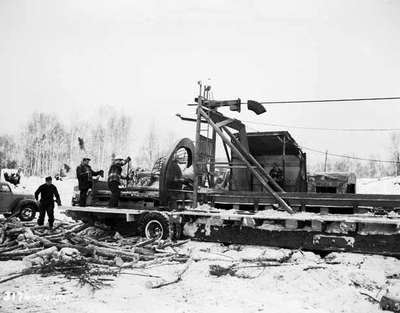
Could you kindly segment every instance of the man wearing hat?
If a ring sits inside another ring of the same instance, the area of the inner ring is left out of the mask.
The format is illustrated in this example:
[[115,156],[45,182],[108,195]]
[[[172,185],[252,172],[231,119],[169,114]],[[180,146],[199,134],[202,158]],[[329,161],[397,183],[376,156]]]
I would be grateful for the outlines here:
[[45,184],[43,184],[36,190],[35,194],[35,198],[37,201],[40,193],[40,200],[39,204],[40,214],[37,222],[39,226],[43,225],[46,213],[48,214],[49,229],[53,229],[54,217],[54,196],[56,199],[56,201],[59,206],[61,205],[61,200],[57,188],[52,184],[52,180],[51,176],[45,178]]
[[82,160],[81,164],[77,167],[76,172],[80,192],[79,205],[83,207],[86,206],[86,201],[89,190],[91,190],[93,186],[93,176],[97,176],[99,175],[103,177],[104,176],[104,172],[103,170],[97,171],[98,172],[92,170],[89,164],[90,160],[90,158],[85,156]]
[[109,207],[116,208],[118,207],[118,204],[120,195],[120,191],[119,187],[121,183],[121,179],[125,179],[127,178],[122,176],[122,167],[126,164],[132,160],[129,156],[125,159],[119,156],[118,156],[114,158],[114,159],[108,173],[108,186],[111,192],[111,197],[109,203]]

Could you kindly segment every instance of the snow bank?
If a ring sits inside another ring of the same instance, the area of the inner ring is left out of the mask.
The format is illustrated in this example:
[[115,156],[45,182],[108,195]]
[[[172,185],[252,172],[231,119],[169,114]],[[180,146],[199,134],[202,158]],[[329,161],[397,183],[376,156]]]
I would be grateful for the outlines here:
[[357,182],[357,193],[366,194],[400,194],[400,177],[385,177],[381,178],[376,178],[370,179],[372,178],[358,179]]

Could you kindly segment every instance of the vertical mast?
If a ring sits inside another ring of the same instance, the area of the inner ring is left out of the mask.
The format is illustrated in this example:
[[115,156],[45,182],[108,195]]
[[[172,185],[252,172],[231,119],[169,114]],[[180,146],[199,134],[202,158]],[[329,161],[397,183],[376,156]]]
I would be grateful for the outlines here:
[[196,117],[196,124],[195,147],[195,151],[193,159],[193,169],[194,173],[193,190],[193,200],[192,207],[195,208],[197,207],[198,197],[199,175],[199,169],[198,165],[199,157],[200,135],[201,121],[201,115],[200,110],[202,103],[202,85],[201,81],[198,82],[199,86],[199,94],[197,102]]

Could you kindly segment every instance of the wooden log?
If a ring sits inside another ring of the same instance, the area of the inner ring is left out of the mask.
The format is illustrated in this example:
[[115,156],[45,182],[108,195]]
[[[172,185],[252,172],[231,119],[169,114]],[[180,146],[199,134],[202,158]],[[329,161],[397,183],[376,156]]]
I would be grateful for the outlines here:
[[3,227],[1,227],[0,230],[0,246],[4,241],[6,236],[5,232],[5,228]]
[[40,251],[44,249],[42,248],[29,248],[31,249],[26,249],[13,251],[1,253],[0,256],[1,257],[4,259],[4,258],[18,256],[24,256],[32,254]]
[[23,233],[27,230],[26,229],[25,227],[19,227],[17,228],[13,228],[6,231],[6,234],[9,235],[17,235],[21,233]]
[[99,247],[92,244],[91,244],[87,246],[87,248],[92,249],[97,254],[103,256],[115,258],[117,256],[118,256],[122,258],[126,258],[130,259],[139,260],[139,254],[137,253],[124,251],[120,249],[112,249],[103,247]]
[[188,240],[184,240],[174,243],[173,243],[169,246],[174,247],[175,247],[183,245],[191,241],[191,239],[186,239]]
[[0,247],[7,247],[12,246],[16,244],[18,244],[17,240],[12,240],[8,241],[6,240]]
[[135,243],[135,247],[142,247],[152,243],[156,241],[157,239],[158,238],[154,238],[146,240],[145,240],[136,244]]
[[146,248],[138,247],[134,247],[133,251],[136,253],[138,253],[144,255],[154,255],[154,251]]
[[39,241],[40,242],[45,246],[43,247],[49,247],[53,246],[53,243],[49,240],[45,238],[37,236],[35,236],[35,240]]
[[69,230],[65,232],[65,234],[74,233],[78,233],[91,226],[88,224],[83,224],[75,226]]
[[64,236],[65,238],[64,234],[56,234],[52,235],[48,235],[42,236],[44,238],[50,240],[59,240],[63,238]]
[[58,251],[57,247],[54,246],[46,249],[42,249],[39,251],[28,255],[23,258],[23,262],[27,265],[32,266],[32,260],[39,258],[43,260],[41,262],[49,260],[56,255]]
[[0,254],[4,252],[6,252],[14,250],[19,248],[20,246],[17,244],[4,248],[0,249]]
[[22,247],[26,249],[39,247],[43,244],[40,242],[35,242],[31,243],[28,244],[24,243],[19,246]]
[[88,244],[92,243],[93,244],[101,247],[113,249],[118,248],[116,247],[111,245],[94,239],[87,236],[78,235],[74,234],[72,237],[72,238],[76,238],[82,242],[86,242]]
[[78,250],[81,253],[85,255],[93,255],[94,250],[90,247],[89,246],[83,247],[84,246],[70,244],[64,243],[50,243],[59,249],[66,248],[74,248]]

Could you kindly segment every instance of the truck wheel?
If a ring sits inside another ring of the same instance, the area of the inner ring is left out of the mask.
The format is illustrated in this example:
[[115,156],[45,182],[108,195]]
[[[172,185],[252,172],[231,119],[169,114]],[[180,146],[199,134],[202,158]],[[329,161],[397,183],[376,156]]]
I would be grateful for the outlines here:
[[36,214],[36,209],[33,205],[27,204],[29,205],[24,205],[20,210],[20,212],[18,216],[21,221],[30,221],[34,219]]
[[155,238],[160,239],[166,239],[169,237],[170,229],[170,225],[169,220],[167,216],[161,213],[157,212],[148,213],[143,216],[140,222],[139,228],[141,236],[151,239]]

